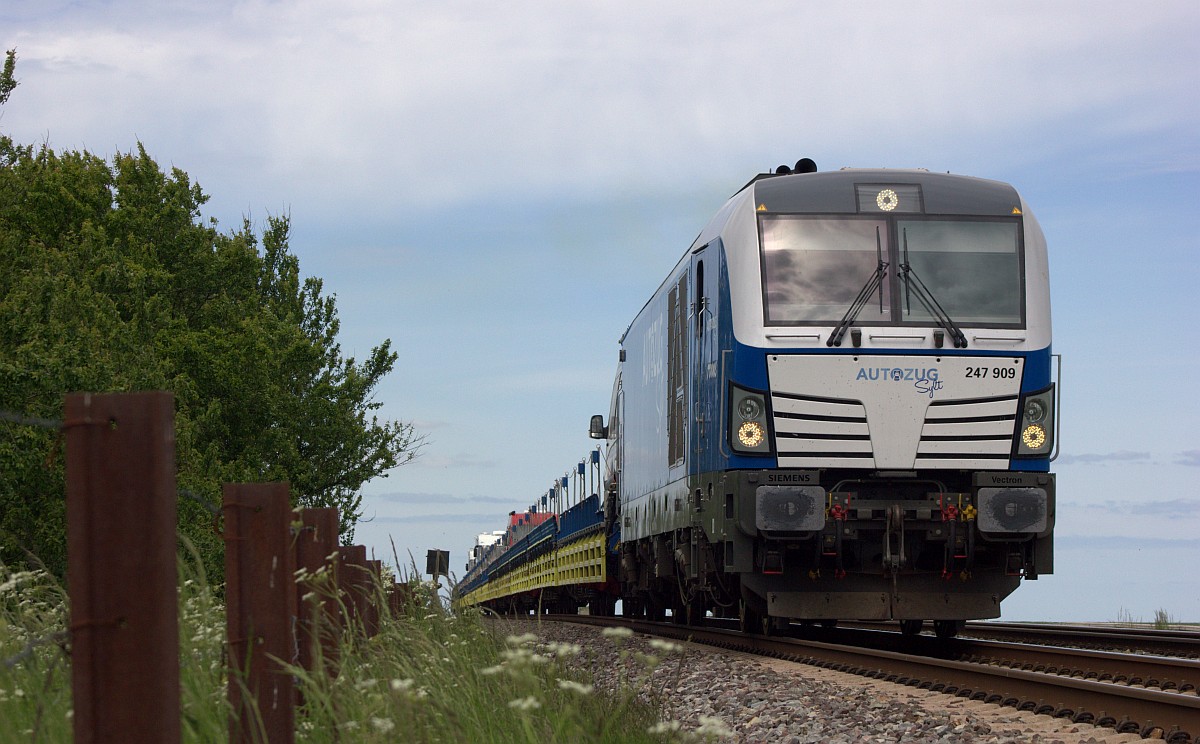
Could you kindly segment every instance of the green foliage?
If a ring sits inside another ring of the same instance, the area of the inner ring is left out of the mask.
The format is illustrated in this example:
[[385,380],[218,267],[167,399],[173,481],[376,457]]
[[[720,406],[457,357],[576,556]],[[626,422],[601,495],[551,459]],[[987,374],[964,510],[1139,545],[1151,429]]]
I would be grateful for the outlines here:
[[[0,411],[45,419],[60,419],[64,393],[167,389],[176,396],[178,482],[180,489],[210,503],[219,503],[222,482],[289,481],[296,506],[336,506],[341,514],[344,541],[350,542],[360,509],[362,483],[410,460],[421,443],[410,424],[379,420],[373,392],[398,358],[386,339],[363,361],[343,357],[336,339],[340,327],[334,297],[325,294],[319,278],[301,278],[298,258],[289,251],[289,217],[270,216],[259,234],[248,220],[237,231],[222,233],[200,217],[207,195],[179,168],[165,173],[141,146],[108,161],[86,152],[57,153],[47,147],[21,146],[0,135]],[[57,432],[0,419],[0,561],[14,566],[34,555],[60,577],[66,568],[63,458]],[[220,576],[222,548],[208,512],[192,499],[180,499],[180,529],[199,549],[209,575]],[[11,61],[11,51],[0,82],[0,92],[11,91]]]
[[16,55],[15,50],[8,50],[3,68],[0,72],[0,106],[5,103],[18,83],[14,76],[15,63]]
[[[431,585],[411,581],[412,598],[401,615],[390,614],[379,584],[374,585],[382,611],[379,635],[367,639],[342,613],[340,623],[356,630],[335,634],[335,658],[319,658],[315,671],[287,665],[304,701],[296,710],[296,742],[311,744],[339,742],[506,742],[510,744],[636,742],[648,744],[715,740],[701,730],[686,732],[673,722],[659,723],[656,706],[644,698],[656,659],[638,661],[640,672],[615,691],[598,688],[589,671],[598,665],[600,649],[540,640],[535,634],[505,635],[509,624],[487,621],[475,614],[447,614]],[[13,571],[0,565],[0,742],[69,741],[73,725],[70,660],[65,648],[66,596],[52,576],[43,571]],[[179,623],[182,742],[225,741],[230,712],[224,608],[217,591],[205,581],[195,557],[184,552],[180,558]],[[339,599],[328,572],[297,579],[309,607],[327,602],[345,612],[344,596]],[[621,638],[601,638],[600,645],[620,644]]]

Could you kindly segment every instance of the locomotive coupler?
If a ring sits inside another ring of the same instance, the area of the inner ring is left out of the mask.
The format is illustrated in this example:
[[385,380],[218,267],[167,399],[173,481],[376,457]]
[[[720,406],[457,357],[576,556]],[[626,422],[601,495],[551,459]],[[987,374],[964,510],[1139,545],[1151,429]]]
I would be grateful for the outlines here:
[[904,511],[900,504],[890,504],[886,511],[883,565],[894,576],[898,574],[904,563]]

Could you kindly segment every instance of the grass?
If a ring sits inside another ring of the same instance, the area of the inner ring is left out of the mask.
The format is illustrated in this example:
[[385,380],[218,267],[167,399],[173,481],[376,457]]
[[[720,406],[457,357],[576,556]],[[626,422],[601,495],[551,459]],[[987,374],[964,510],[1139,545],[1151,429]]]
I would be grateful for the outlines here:
[[[296,711],[296,742],[451,742],[472,741],[504,743],[583,742],[672,742],[718,738],[721,730],[682,732],[674,722],[660,723],[654,692],[650,687],[653,656],[646,660],[643,671],[615,693],[600,691],[587,673],[590,650],[572,644],[544,643],[533,633],[505,636],[477,613],[451,614],[429,584],[414,582],[415,599],[403,614],[383,616],[378,634],[368,640],[357,632],[340,635],[335,658],[321,659],[323,668],[314,673],[289,665],[305,701]],[[70,742],[72,735],[71,683],[66,629],[68,601],[64,589],[44,571],[17,572],[0,565],[0,722],[0,742]],[[179,578],[182,730],[184,742],[225,741],[228,714],[224,608],[218,592],[193,571]],[[326,576],[301,576],[301,588],[312,607],[325,602],[341,607]],[[602,639],[604,643],[620,643],[620,636]],[[186,557],[180,565],[199,565]]]
[[[1160,630],[1167,630],[1172,628],[1178,622],[1175,618],[1171,616],[1167,610],[1160,608],[1154,612],[1154,619],[1149,624],[1150,627]],[[1130,611],[1123,607],[1119,609],[1117,619],[1114,624],[1128,627],[1143,626],[1148,624],[1143,622],[1139,619],[1135,619]]]
[[1155,615],[1153,623],[1153,627],[1156,629],[1163,630],[1170,629],[1173,623],[1173,619],[1166,610],[1161,608],[1155,611]]

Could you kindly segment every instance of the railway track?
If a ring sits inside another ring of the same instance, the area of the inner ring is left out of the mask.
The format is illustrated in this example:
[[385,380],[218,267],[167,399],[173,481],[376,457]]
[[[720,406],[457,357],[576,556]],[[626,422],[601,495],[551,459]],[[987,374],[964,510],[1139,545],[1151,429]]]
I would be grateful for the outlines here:
[[1200,731],[1200,699],[1194,686],[1200,678],[1200,661],[1184,659],[971,639],[938,640],[927,636],[904,636],[899,633],[856,629],[824,630],[803,638],[750,635],[719,627],[697,627],[625,619],[565,615],[552,619],[601,625],[622,625],[636,632],[772,657],[914,686],[964,698],[995,703],[1023,710],[1178,743],[1196,742]]
[[[967,622],[959,637],[1001,640],[1013,642],[1103,650],[1120,650],[1136,653],[1196,659],[1200,659],[1200,628],[1186,629],[1162,629],[1093,625],[1016,623],[1003,623],[991,621]],[[897,631],[897,623],[881,623],[853,622],[842,627]]]

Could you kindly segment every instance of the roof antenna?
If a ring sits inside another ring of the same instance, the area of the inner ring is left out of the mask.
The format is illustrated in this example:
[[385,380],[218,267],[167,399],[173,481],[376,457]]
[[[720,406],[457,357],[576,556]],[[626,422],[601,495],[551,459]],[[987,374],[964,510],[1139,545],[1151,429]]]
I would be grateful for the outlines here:
[[809,173],[815,173],[818,169],[816,164],[811,158],[801,158],[795,165],[793,171],[798,174]]
[[775,175],[787,175],[792,173],[792,169],[785,164],[779,166],[774,170]]

